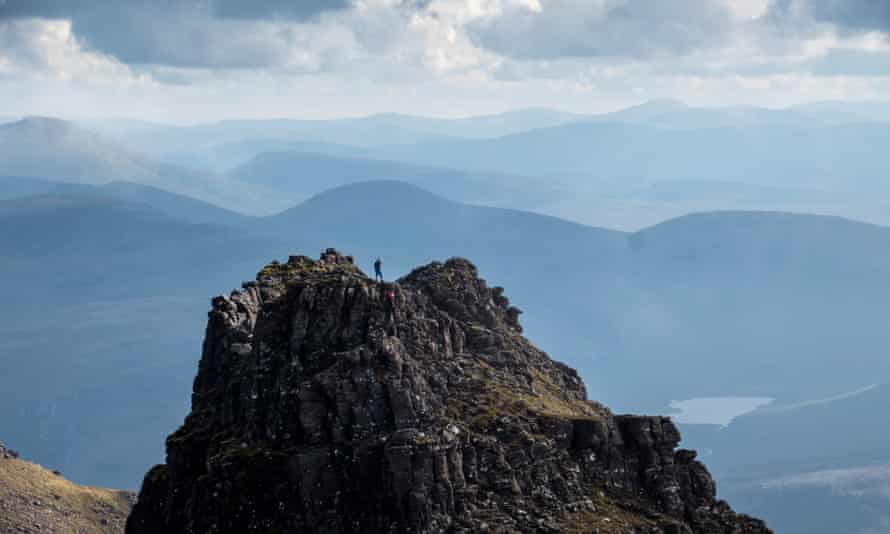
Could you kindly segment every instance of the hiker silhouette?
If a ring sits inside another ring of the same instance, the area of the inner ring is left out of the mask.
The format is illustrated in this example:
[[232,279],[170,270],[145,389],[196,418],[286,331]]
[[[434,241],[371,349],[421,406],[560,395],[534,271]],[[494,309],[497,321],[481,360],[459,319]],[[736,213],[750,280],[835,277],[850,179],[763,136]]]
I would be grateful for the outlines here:
[[382,273],[382,261],[378,256],[374,263],[375,276],[375,280],[380,282],[384,281]]

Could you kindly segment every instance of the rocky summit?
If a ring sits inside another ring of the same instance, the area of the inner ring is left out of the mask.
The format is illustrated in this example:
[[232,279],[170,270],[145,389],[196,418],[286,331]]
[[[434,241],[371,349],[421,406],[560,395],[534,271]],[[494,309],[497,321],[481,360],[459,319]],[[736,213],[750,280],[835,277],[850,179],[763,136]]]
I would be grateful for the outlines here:
[[681,437],[668,417],[619,416],[590,400],[576,371],[551,359],[522,336],[519,315],[500,287],[489,287],[469,261],[457,258],[420,267],[395,283],[378,283],[368,278],[349,257],[329,248],[317,261],[301,255],[267,266],[239,291],[213,299],[190,412],[182,427],[167,439],[167,462],[148,471],[136,505],[127,523],[127,533],[536,533],[733,534],[770,532],[763,522],[736,513],[724,502],[717,500],[714,481],[692,451],[676,449]]

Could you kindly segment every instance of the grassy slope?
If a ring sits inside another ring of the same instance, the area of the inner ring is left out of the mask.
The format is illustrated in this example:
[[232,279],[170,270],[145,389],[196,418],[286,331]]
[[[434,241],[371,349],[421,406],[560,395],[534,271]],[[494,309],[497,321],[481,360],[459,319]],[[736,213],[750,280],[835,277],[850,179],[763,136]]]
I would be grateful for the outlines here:
[[132,505],[133,493],[77,485],[38,465],[26,461],[0,457],[0,532],[47,533],[64,534],[123,533],[126,518]]

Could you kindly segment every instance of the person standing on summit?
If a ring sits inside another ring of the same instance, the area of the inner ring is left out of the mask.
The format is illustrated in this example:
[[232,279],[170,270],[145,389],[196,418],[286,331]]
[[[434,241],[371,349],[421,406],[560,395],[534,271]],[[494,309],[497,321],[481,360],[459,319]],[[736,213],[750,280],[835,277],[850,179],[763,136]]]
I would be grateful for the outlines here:
[[375,280],[382,283],[384,281],[382,273],[382,262],[380,258],[381,257],[377,257],[374,263],[375,276]]

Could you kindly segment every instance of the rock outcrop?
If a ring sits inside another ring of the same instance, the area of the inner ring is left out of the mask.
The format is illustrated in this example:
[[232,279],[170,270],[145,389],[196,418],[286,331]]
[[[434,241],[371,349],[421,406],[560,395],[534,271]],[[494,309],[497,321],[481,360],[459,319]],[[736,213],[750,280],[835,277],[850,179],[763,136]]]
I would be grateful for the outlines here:
[[18,452],[7,448],[5,446],[1,441],[0,443],[0,459],[17,459],[19,456]]
[[127,533],[493,533],[522,532],[712,534],[769,533],[763,522],[737,514],[716,498],[714,481],[692,451],[676,450],[681,437],[673,423],[666,417],[615,416],[605,407],[586,400],[586,390],[576,371],[551,359],[522,336],[518,313],[499,287],[489,287],[468,260],[453,259],[419,268],[395,283],[375,284],[348,257],[328,249],[317,262],[300,255],[268,266],[240,290],[213,300],[190,412],[183,426],[167,439],[167,463],[150,469],[127,527]]

